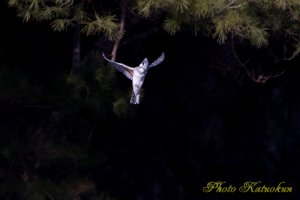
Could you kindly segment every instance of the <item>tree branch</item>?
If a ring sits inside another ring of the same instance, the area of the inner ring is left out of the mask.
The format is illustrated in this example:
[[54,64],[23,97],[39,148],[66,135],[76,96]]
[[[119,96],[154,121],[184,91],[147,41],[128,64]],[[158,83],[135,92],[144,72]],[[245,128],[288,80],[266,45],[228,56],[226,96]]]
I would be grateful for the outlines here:
[[245,71],[249,78],[253,81],[257,83],[261,83],[263,84],[267,82],[265,81],[269,81],[268,80],[276,78],[284,74],[285,72],[285,70],[281,71],[281,72],[274,75],[271,73],[267,75],[268,74],[260,73],[261,72],[255,73],[254,69],[251,73],[249,70],[243,62],[242,62],[237,54],[236,49],[235,51],[233,39],[231,39],[232,51],[234,56],[239,64]]
[[[121,14],[121,19],[120,28],[119,32],[121,36],[123,32],[124,33],[125,28],[126,14],[126,0],[123,0],[121,4],[122,13]],[[119,38],[115,41],[115,43],[113,49],[111,53],[111,58],[114,62],[116,60],[117,52],[119,46],[120,40],[123,38],[121,37]]]
[[81,55],[81,40],[80,26],[79,22],[76,22],[76,23],[73,34],[73,51],[72,66],[74,71],[78,72],[80,67],[81,58],[80,53]]

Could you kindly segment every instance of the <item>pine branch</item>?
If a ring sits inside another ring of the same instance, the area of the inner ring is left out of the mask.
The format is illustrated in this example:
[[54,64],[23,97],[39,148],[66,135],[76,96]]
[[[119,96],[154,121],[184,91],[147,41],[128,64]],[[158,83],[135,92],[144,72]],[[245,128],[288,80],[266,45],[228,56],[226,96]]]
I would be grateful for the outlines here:
[[190,7],[190,2],[187,0],[177,0],[175,5],[176,7],[176,11],[182,13],[186,11],[188,11],[189,5]]
[[292,55],[289,57],[285,59],[287,60],[292,60],[293,59],[300,54],[300,41],[298,41],[298,43],[294,46],[296,46],[294,51]]
[[257,83],[262,84],[266,83],[268,80],[276,78],[282,76],[285,72],[285,70],[284,70],[280,72],[275,74],[271,73],[267,74],[261,73],[260,72],[256,73],[255,71],[250,72],[245,63],[242,62],[239,57],[235,49],[233,40],[231,37],[231,48],[234,56],[236,60],[239,64],[245,71],[249,78],[253,81]]
[[181,29],[180,24],[181,23],[177,20],[169,18],[169,19],[167,18],[164,22],[164,29],[171,35],[175,35],[175,33],[179,31]]
[[40,14],[40,18],[44,20],[51,20],[59,18],[66,18],[70,16],[70,14],[69,9],[67,9],[63,7],[60,6],[56,7],[49,7],[47,6],[42,9],[41,10]]
[[122,35],[122,33],[119,33],[118,28],[119,26],[114,22],[115,20],[115,16],[107,16],[101,17],[97,14],[95,14],[95,19],[91,21],[84,23],[84,27],[82,28],[82,32],[89,36],[90,35],[92,35],[100,33],[104,33],[106,37],[110,40],[115,40],[119,39]]
[[121,14],[121,20],[119,34],[122,36],[116,40],[112,51],[111,55],[112,57],[110,58],[114,61],[116,60],[117,52],[119,46],[120,40],[121,40],[123,35],[125,31],[126,12],[126,2],[127,1],[123,0],[121,4],[122,13]]
[[66,31],[70,26],[74,26],[74,24],[71,20],[65,19],[58,19],[54,20],[51,24],[51,28],[55,31]]
[[160,9],[165,8],[172,3],[172,0],[137,0],[137,4],[136,9],[140,15],[141,15],[147,18],[151,16],[151,14],[155,12],[155,11]]

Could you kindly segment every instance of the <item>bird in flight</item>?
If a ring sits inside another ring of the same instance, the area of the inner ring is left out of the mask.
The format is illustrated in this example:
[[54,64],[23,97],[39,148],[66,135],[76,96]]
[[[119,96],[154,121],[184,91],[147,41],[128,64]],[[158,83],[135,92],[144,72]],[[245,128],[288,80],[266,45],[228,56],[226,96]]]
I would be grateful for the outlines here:
[[148,59],[146,58],[142,61],[140,65],[136,67],[130,67],[124,64],[113,61],[107,58],[103,52],[102,53],[103,58],[109,62],[112,66],[125,75],[128,79],[132,80],[132,84],[133,90],[130,101],[131,104],[139,104],[140,102],[140,92],[146,75],[148,70],[153,67],[159,64],[165,59],[165,55],[164,52],[153,62],[149,65]]

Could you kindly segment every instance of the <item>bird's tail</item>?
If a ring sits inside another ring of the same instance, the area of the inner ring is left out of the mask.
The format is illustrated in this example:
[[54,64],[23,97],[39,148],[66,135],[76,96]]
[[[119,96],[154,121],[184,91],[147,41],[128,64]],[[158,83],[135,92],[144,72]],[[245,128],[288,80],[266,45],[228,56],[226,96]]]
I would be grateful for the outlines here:
[[133,104],[139,104],[140,102],[140,94],[135,95],[133,91],[131,96],[130,103]]

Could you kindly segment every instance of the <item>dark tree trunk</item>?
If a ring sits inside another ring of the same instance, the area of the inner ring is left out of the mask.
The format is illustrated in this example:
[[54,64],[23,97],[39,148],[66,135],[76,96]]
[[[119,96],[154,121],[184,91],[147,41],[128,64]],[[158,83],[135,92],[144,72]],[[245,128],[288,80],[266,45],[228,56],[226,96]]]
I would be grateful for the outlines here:
[[80,52],[81,43],[80,30],[80,25],[81,24],[77,23],[74,29],[73,42],[73,48],[72,63],[72,67],[75,72],[78,72],[80,68],[81,59]]
[[[126,14],[126,0],[125,0],[121,2],[121,7],[122,11],[121,16],[120,28],[119,32],[120,34],[124,33],[125,28]],[[115,42],[111,55],[111,60],[115,61],[116,60],[117,52],[121,38],[120,38]]]

